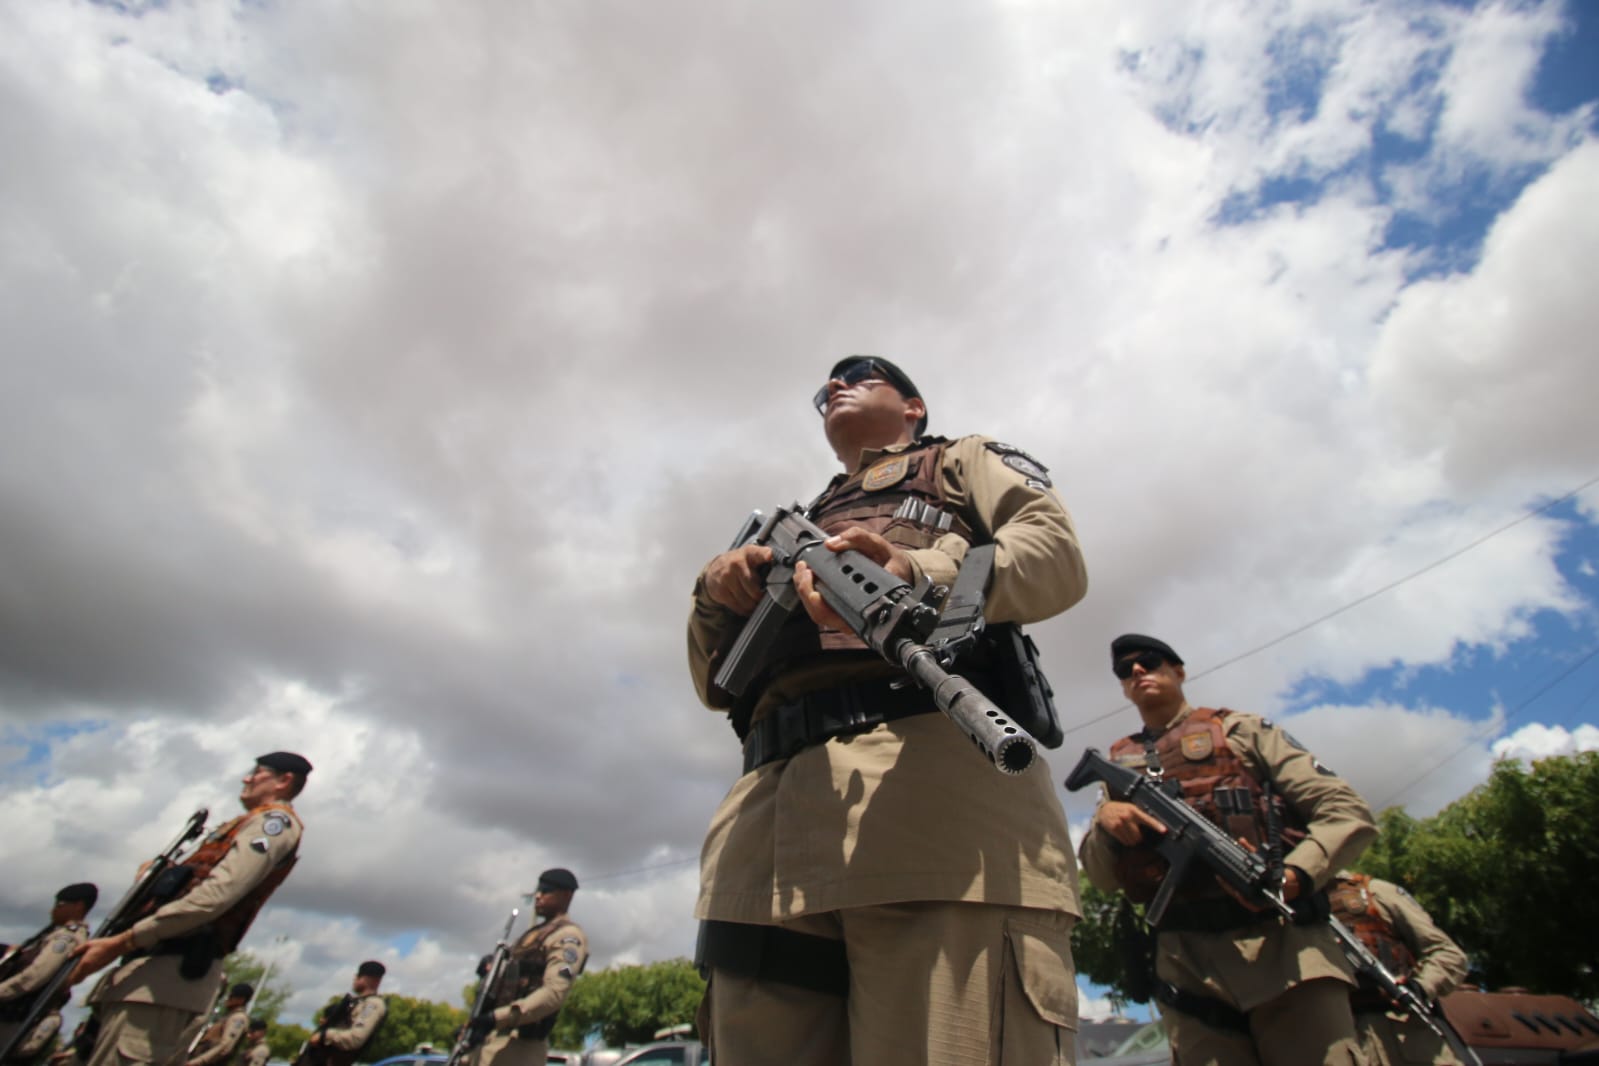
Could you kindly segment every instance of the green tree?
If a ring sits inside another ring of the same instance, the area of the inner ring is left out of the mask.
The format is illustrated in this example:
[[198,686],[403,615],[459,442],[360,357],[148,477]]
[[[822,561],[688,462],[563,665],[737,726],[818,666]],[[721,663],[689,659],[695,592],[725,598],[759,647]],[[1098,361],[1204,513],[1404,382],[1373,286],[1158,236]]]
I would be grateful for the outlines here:
[[589,1034],[597,1031],[606,1043],[613,1046],[649,1040],[658,1029],[681,1024],[693,1024],[706,985],[690,961],[680,958],[639,966],[619,966],[581,975],[574,983],[551,1036],[551,1047],[580,1048]]
[[1487,783],[1419,824],[1385,810],[1382,824],[1398,832],[1361,869],[1405,885],[1471,957],[1475,974],[1488,988],[1519,984],[1537,992],[1569,995],[1589,1001],[1599,996],[1599,900],[1591,890],[1599,876],[1599,751],[1539,760],[1529,768],[1512,760],[1497,762]]
[[1123,906],[1124,896],[1120,893],[1105,893],[1083,879],[1080,886],[1080,905],[1083,913],[1072,934],[1072,952],[1078,973],[1099,985],[1106,986],[1113,1008],[1119,1012],[1130,1002],[1146,1002],[1136,996],[1128,971],[1129,957],[1121,942],[1121,929],[1126,920],[1118,921],[1118,913]]
[[275,1022],[293,992],[292,988],[274,968],[268,973],[268,964],[261,962],[249,951],[238,951],[227,956],[223,961],[225,979],[220,995],[224,998],[235,983],[244,982],[251,984],[257,992],[250,1009],[251,1016],[265,1019],[270,1023]]
[[310,1035],[312,1030],[290,1022],[286,1024],[272,1023],[268,1026],[266,1038],[273,1060],[284,1060],[292,1062]]

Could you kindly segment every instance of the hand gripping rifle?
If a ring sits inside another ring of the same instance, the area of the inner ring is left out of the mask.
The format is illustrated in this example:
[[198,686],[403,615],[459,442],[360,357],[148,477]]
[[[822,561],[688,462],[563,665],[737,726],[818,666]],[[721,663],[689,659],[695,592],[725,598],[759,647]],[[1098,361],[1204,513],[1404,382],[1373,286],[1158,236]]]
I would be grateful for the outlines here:
[[815,574],[822,597],[844,620],[853,632],[887,660],[903,669],[918,685],[929,690],[935,703],[973,742],[1000,772],[1020,775],[1036,757],[1036,740],[967,680],[944,669],[954,657],[950,649],[925,643],[939,624],[939,608],[948,591],[925,578],[915,589],[856,550],[833,552],[823,544],[830,535],[806,518],[798,502],[789,507],[780,507],[750,534],[754,515],[732,547],[751,542],[769,547],[774,555],[765,577],[766,592],[740,633],[713,682],[734,697],[742,695],[764,666],[768,653],[785,624],[802,607],[792,581],[797,563],[804,561]]
[[[1064,783],[1074,793],[1097,781],[1104,784],[1112,798],[1133,804],[1167,828],[1151,842],[1155,851],[1168,862],[1169,870],[1145,912],[1146,921],[1157,928],[1174,894],[1194,862],[1199,861],[1242,897],[1272,910],[1291,923],[1297,920],[1295,909],[1282,897],[1282,865],[1247,849],[1182,800],[1162,789],[1159,779],[1105,759],[1097,749],[1088,748]],[[1351,930],[1331,915],[1325,919],[1357,974],[1382,992],[1395,1007],[1411,1014],[1447,1043],[1467,1066],[1482,1066],[1479,1058],[1417,990],[1396,978]]]
[[[201,807],[190,816],[184,828],[166,848],[144,866],[132,885],[94,932],[93,938],[98,939],[121,934],[137,920],[145,904],[164,895],[157,885],[173,884],[171,876],[162,882],[162,874],[174,868],[184,847],[203,833],[209,811]],[[16,1028],[12,1037],[0,1050],[0,1061],[5,1061],[43,1015],[65,1002],[67,980],[79,960],[71,954],[35,995],[32,1006]]]
[[470,1052],[482,1042],[481,1030],[483,1019],[492,1019],[501,985],[511,968],[509,940],[520,910],[512,908],[501,937],[494,947],[489,966],[484,974],[470,1013],[451,1050],[446,1066],[458,1066]]

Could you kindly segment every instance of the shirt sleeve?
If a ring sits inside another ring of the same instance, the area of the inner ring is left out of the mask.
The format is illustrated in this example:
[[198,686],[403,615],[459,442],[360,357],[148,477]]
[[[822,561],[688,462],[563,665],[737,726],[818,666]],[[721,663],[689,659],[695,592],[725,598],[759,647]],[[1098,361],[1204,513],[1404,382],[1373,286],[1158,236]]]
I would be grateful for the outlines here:
[[1302,870],[1318,888],[1325,886],[1337,870],[1352,864],[1377,835],[1375,820],[1367,804],[1349,784],[1322,765],[1284,730],[1252,714],[1231,714],[1227,721],[1227,741],[1259,781],[1269,782],[1307,826],[1307,836],[1286,854],[1285,864]]
[[195,888],[132,925],[133,943],[136,948],[148,948],[160,941],[175,938],[199,928],[227,911],[261,882],[278,866],[292,857],[300,837],[300,828],[297,820],[274,808],[251,814],[235,836],[227,853]]
[[0,984],[0,1001],[9,1001],[42,988],[65,963],[71,951],[87,939],[87,933],[83,926],[64,926],[56,927],[48,934],[38,953],[27,967]]
[[1468,959],[1457,944],[1434,923],[1429,915],[1414,898],[1398,886],[1374,878],[1369,885],[1372,898],[1385,918],[1416,957],[1416,971],[1412,979],[1428,1000],[1434,1000],[1454,990],[1467,976]]
[[712,684],[712,677],[727,649],[745,621],[730,610],[712,601],[705,593],[705,580],[703,570],[694,587],[688,630],[688,653],[690,670],[697,694],[704,705],[713,709],[721,710],[732,706],[732,695]]
[[574,981],[586,965],[588,951],[585,934],[576,924],[569,924],[556,932],[547,948],[547,957],[541,985],[524,997],[496,1010],[495,1015],[496,1027],[502,1031],[533,1023],[557,1012],[564,1002]]
[[[1054,616],[1079,602],[1087,592],[1086,568],[1073,522],[1042,468],[1017,451],[978,435],[955,440],[946,449],[942,471],[944,492],[952,507],[975,517],[982,529],[972,531],[980,539],[986,533],[996,546],[993,577],[985,607],[985,617],[992,622],[1033,623]],[[968,544],[960,536],[946,535],[931,548],[908,551],[916,579],[925,576],[939,584],[952,585]],[[1016,467],[1005,460],[1018,456]]]
[[386,1002],[380,994],[363,997],[354,1010],[350,1025],[344,1028],[329,1029],[324,1033],[323,1042],[325,1046],[341,1050],[352,1051],[362,1049],[371,1038],[375,1029],[386,1014]]
[[35,1024],[26,1037],[13,1051],[7,1061],[24,1061],[43,1050],[47,1043],[55,1038],[62,1026],[62,1015],[54,1011],[45,1015]]

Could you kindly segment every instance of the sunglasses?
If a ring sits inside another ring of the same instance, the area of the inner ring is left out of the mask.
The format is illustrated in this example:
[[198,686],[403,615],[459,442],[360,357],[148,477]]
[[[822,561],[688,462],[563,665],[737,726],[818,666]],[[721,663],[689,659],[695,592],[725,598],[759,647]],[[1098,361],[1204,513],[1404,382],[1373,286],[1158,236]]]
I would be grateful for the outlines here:
[[846,387],[852,387],[871,379],[876,378],[886,384],[892,384],[887,378],[874,360],[866,359],[850,365],[829,380],[813,395],[813,403],[819,413],[825,415],[830,395],[830,387],[833,381],[838,381]]
[[1119,680],[1126,680],[1132,676],[1134,666],[1142,667],[1146,673],[1153,673],[1166,663],[1166,658],[1157,652],[1145,650],[1116,661],[1113,665],[1113,673]]

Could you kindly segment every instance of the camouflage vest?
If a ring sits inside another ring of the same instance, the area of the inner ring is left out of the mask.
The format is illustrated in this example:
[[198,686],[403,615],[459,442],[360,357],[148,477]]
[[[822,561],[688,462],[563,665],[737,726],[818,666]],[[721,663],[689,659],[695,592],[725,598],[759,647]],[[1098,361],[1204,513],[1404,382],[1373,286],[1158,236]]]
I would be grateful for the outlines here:
[[[215,918],[198,932],[214,939],[217,959],[236,950],[261,907],[283,881],[297,861],[297,846],[295,852],[227,911]],[[183,863],[191,872],[184,886],[173,898],[182,898],[195,890],[230,850],[245,822],[256,814],[272,810],[283,811],[303,832],[303,826],[290,806],[279,804],[266,804],[238,816],[215,829]],[[140,917],[153,912],[171,900],[151,900]]]
[[[1328,892],[1332,915],[1350,929],[1394,976],[1407,979],[1414,974],[1416,962],[1415,954],[1397,935],[1378,907],[1369,889],[1370,876],[1356,873],[1337,875]],[[1356,1009],[1385,1009],[1387,1004],[1383,997],[1362,983],[1360,991],[1352,996],[1352,1002]]]
[[[1111,760],[1160,776],[1168,791],[1179,788],[1183,801],[1235,839],[1242,838],[1264,852],[1268,835],[1265,811],[1266,792],[1225,740],[1225,724],[1229,709],[1198,708],[1151,743],[1144,732],[1120,739],[1111,747]],[[1150,847],[1135,847],[1122,852],[1117,859],[1118,877],[1131,899],[1148,903],[1166,874],[1169,865]],[[1197,863],[1178,890],[1176,900],[1225,897],[1213,874]],[[1285,852],[1305,836],[1302,820],[1277,796],[1272,796]]]

